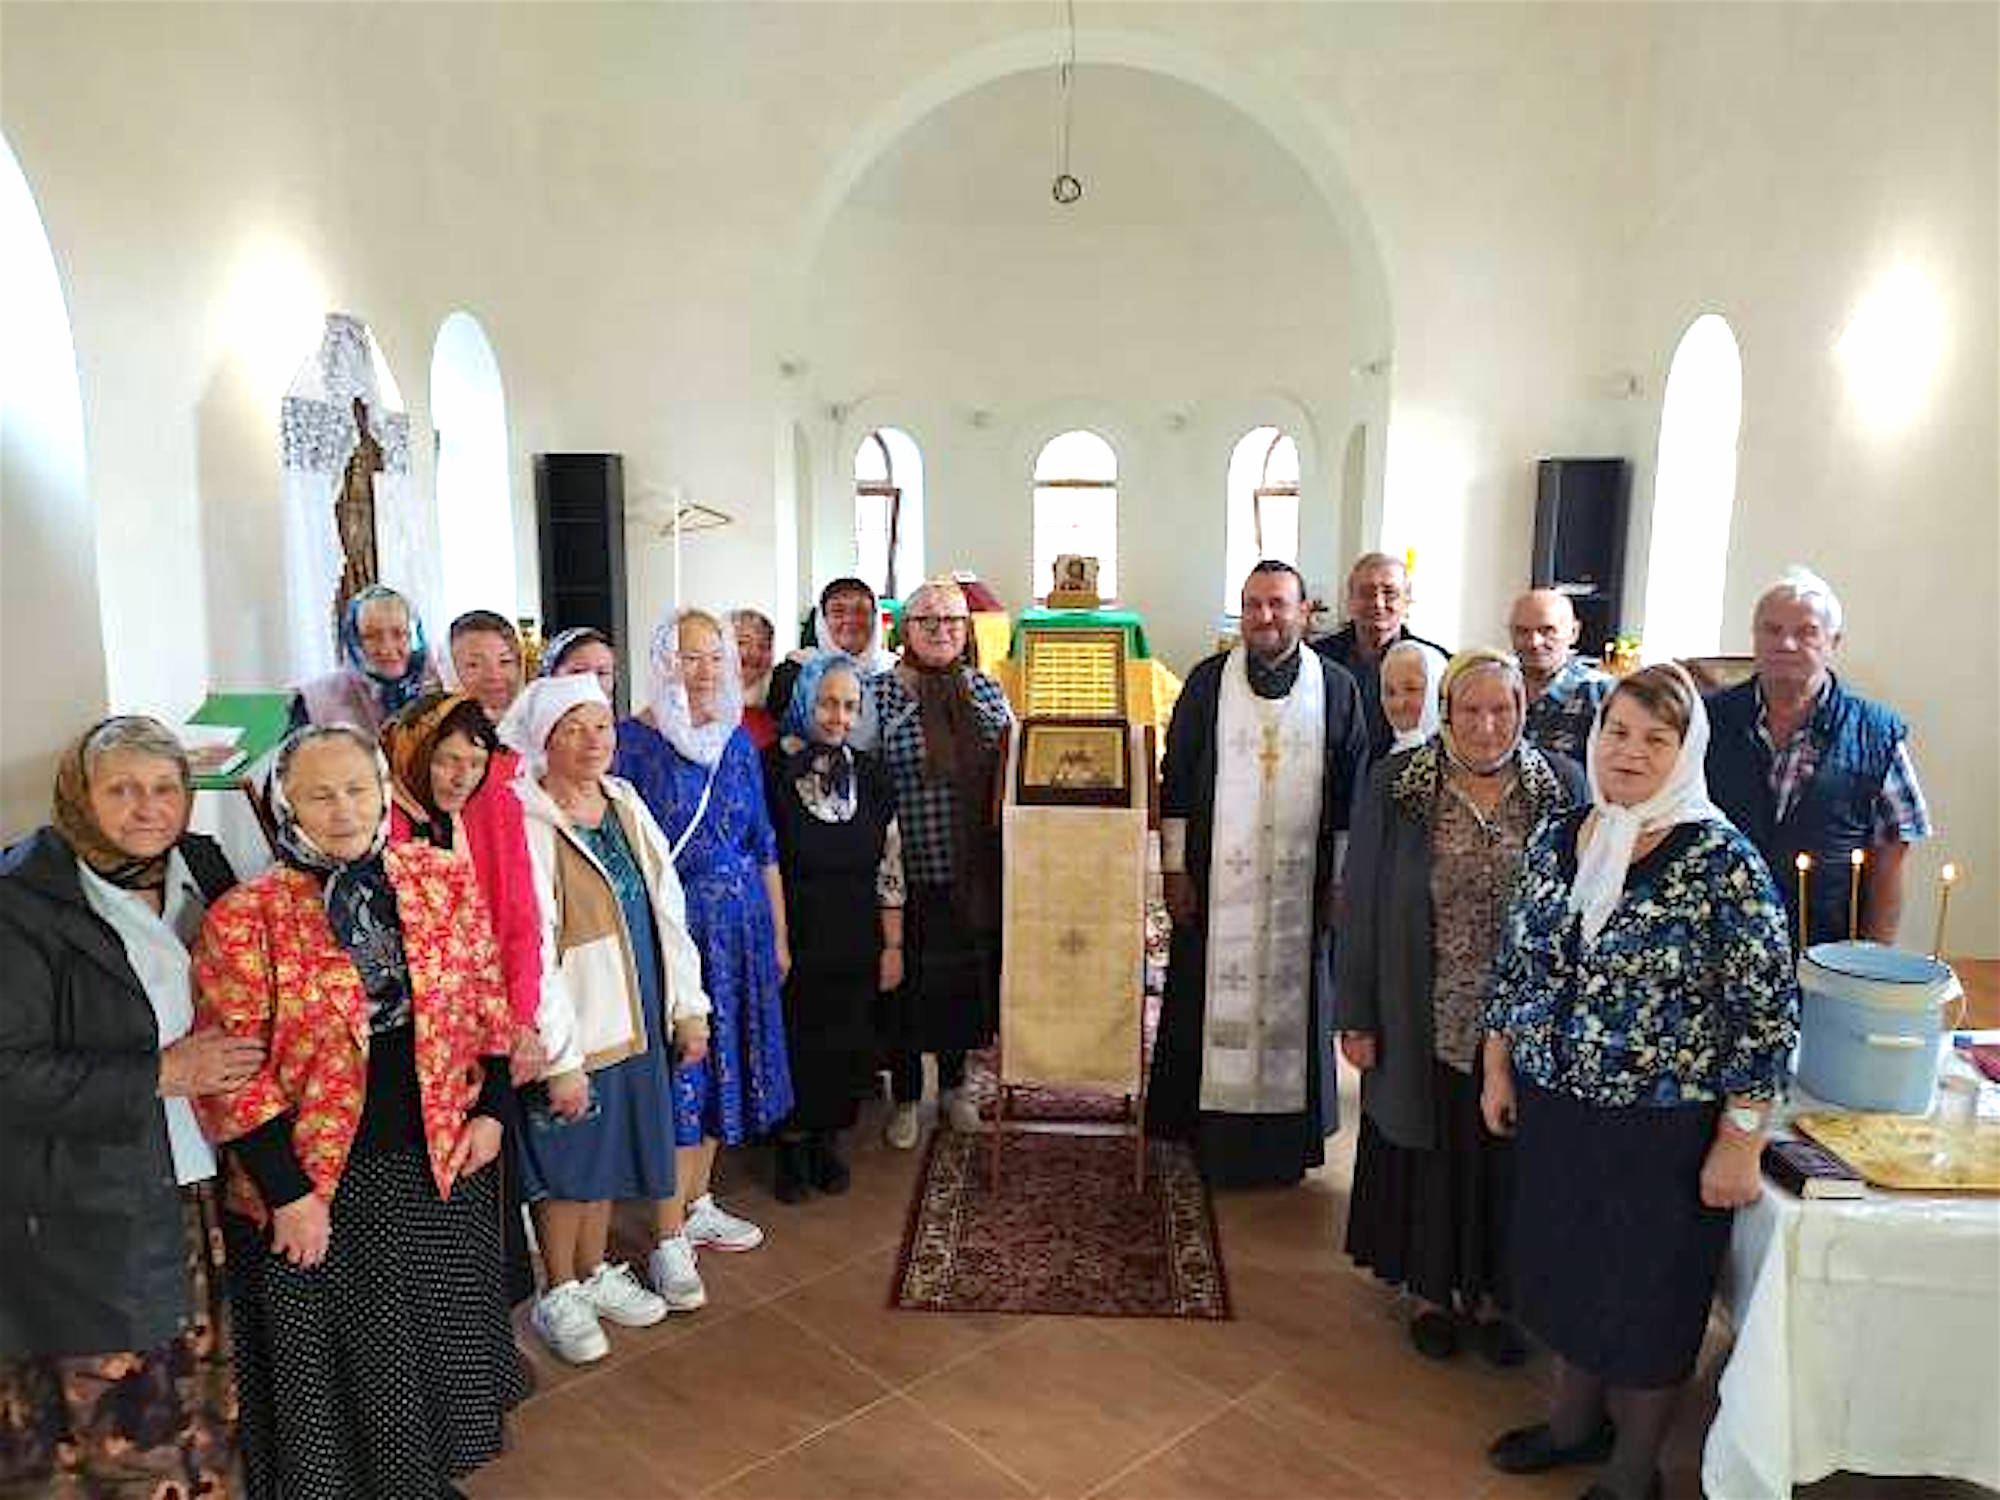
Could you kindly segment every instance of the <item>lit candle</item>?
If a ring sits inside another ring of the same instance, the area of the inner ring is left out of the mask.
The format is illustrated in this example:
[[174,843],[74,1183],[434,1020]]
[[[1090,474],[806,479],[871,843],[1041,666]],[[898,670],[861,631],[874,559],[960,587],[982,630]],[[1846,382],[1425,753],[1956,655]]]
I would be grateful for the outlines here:
[[1797,875],[1797,901],[1798,957],[1803,958],[1808,944],[1808,880],[1813,861],[1809,854],[1801,852],[1796,856],[1795,863]]
[[1859,921],[1861,902],[1862,876],[1866,856],[1864,850],[1856,849],[1850,852],[1851,873],[1850,884],[1850,940],[1857,939],[1859,935]]
[[1933,943],[1931,952],[1934,957],[1943,957],[1947,916],[1952,889],[1957,876],[1955,864],[1947,863],[1942,866],[1940,873],[1940,889]]

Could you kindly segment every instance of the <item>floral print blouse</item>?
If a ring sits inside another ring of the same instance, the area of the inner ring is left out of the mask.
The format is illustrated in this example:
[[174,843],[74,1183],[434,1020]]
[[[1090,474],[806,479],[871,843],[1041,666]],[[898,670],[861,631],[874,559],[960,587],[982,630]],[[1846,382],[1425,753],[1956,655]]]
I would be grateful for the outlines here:
[[1546,823],[1529,843],[1502,932],[1487,1011],[1487,1027],[1508,1037],[1519,1076],[1601,1107],[1670,1106],[1734,1096],[1770,1100],[1782,1092],[1797,1032],[1798,994],[1782,902],[1762,859],[1744,835],[1719,821],[1677,826],[1646,858],[1633,861],[1621,901],[1595,942],[1584,942],[1578,915],[1567,908],[1578,836],[1587,808]]

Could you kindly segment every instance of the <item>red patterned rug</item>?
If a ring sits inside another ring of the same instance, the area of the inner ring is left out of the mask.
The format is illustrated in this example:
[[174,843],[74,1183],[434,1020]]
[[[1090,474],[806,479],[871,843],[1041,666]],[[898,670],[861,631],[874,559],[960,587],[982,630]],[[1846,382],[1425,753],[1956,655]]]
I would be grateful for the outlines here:
[[1143,1316],[1225,1319],[1231,1316],[1220,1248],[1205,1184],[1189,1149],[1177,1143],[1150,1141],[1145,1189],[1133,1191],[1134,1145],[1128,1136],[1010,1131],[1003,1144],[1003,1169],[998,1192],[990,1186],[988,1138],[935,1131],[917,1185],[891,1296],[892,1306],[911,1310]]

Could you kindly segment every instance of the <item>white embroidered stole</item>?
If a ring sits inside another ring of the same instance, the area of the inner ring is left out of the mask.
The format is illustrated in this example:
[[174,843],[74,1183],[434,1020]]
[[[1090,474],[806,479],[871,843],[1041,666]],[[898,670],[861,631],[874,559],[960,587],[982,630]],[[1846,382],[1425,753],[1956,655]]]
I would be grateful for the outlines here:
[[1316,658],[1305,656],[1291,691],[1281,700],[1260,699],[1250,687],[1243,648],[1238,646],[1223,667],[1217,722],[1217,766],[1208,879],[1206,972],[1201,1108],[1241,1114],[1292,1113],[1305,1109],[1314,933],[1314,889],[1325,752],[1324,674]]

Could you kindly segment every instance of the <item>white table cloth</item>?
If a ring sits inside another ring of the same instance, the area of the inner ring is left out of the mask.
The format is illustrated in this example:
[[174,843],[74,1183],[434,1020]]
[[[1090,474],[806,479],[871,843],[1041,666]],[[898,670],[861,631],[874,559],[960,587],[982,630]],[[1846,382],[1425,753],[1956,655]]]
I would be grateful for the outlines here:
[[2000,1487],[2000,1198],[1875,1192],[1859,1200],[1800,1200],[1767,1183],[1761,1200],[1737,1214],[1723,1281],[1724,1302],[1735,1327],[1735,1346],[1719,1383],[1720,1408],[1705,1443],[1703,1489],[1714,1500],[1777,1500],[1833,1472],[1956,1477]]

